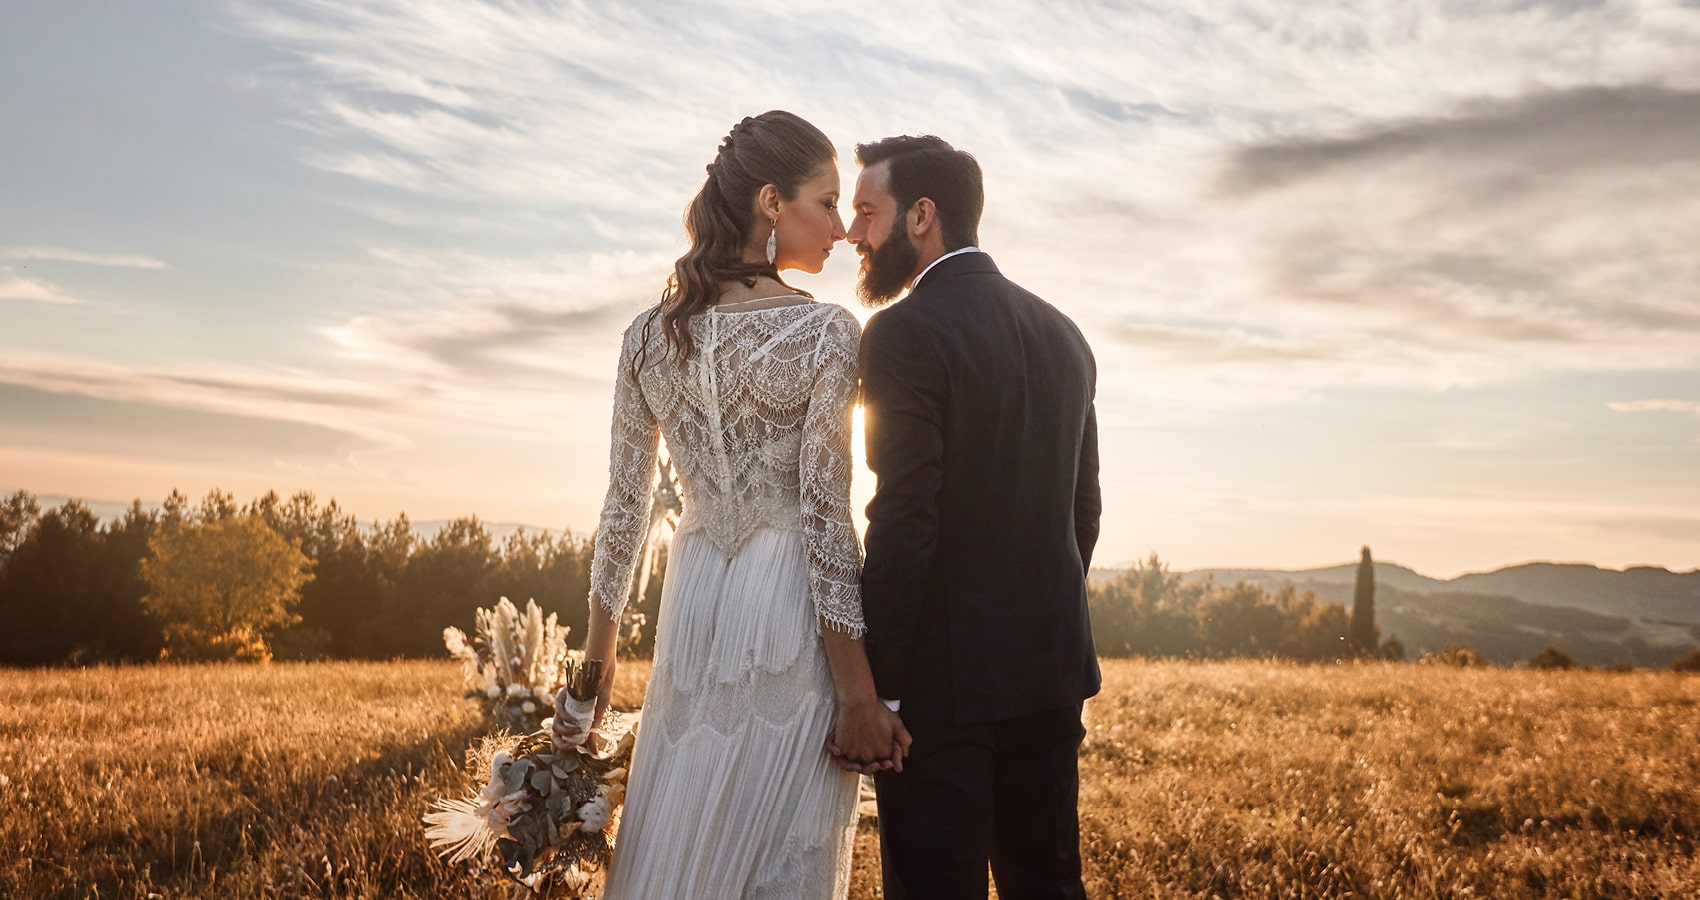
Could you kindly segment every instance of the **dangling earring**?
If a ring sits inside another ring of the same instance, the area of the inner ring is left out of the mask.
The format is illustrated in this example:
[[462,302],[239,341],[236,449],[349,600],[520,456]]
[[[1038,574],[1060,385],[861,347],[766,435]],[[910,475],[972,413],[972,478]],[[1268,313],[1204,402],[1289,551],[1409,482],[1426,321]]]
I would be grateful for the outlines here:
[[766,242],[766,257],[769,264],[775,264],[777,253],[777,218],[770,219],[770,224],[772,228]]

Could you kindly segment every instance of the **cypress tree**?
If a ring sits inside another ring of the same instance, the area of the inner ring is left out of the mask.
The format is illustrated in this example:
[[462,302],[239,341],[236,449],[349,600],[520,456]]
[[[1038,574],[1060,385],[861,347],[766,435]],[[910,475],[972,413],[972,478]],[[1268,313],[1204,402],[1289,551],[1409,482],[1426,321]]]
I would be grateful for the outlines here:
[[1373,654],[1377,647],[1377,633],[1374,618],[1374,568],[1369,547],[1364,546],[1356,576],[1353,607],[1350,625],[1350,640],[1360,651]]

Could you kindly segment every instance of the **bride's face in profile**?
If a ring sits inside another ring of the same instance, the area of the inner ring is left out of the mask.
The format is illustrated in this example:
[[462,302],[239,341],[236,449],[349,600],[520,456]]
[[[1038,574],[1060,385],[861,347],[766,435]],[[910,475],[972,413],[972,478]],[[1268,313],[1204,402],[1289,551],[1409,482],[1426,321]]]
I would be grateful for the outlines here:
[[845,228],[839,212],[840,180],[836,165],[828,163],[809,179],[800,185],[794,199],[778,198],[776,268],[819,274],[835,243],[845,238]]

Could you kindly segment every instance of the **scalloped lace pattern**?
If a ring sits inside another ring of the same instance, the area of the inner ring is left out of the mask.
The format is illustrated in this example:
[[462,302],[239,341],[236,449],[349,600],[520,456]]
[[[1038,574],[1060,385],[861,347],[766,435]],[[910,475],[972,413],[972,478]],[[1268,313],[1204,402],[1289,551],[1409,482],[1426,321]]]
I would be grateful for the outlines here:
[[[646,329],[647,310],[625,331],[616,383],[609,483],[597,534],[592,573],[592,600],[617,618],[623,608],[646,534],[655,483],[658,441],[663,436],[682,483],[684,511],[677,534],[703,532],[730,559],[759,527],[802,532],[809,561],[808,593],[818,617],[832,627],[858,637],[864,631],[859,588],[861,549],[850,515],[851,433],[860,327],[849,311],[831,304],[799,303],[742,312],[707,311],[689,321],[696,352],[684,362],[668,351],[657,322]],[[630,364],[641,352],[646,364],[634,379]]]

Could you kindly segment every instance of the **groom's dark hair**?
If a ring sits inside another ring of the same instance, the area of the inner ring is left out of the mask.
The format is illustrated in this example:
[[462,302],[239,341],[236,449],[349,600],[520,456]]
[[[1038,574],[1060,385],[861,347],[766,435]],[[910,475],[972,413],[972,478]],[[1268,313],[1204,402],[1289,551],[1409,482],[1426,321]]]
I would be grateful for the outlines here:
[[984,207],[984,190],[981,170],[973,155],[956,149],[939,137],[903,135],[856,145],[856,159],[865,168],[889,161],[889,190],[896,200],[900,214],[924,196],[933,200],[941,224],[941,232],[946,252],[978,244],[977,227]]

